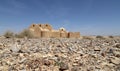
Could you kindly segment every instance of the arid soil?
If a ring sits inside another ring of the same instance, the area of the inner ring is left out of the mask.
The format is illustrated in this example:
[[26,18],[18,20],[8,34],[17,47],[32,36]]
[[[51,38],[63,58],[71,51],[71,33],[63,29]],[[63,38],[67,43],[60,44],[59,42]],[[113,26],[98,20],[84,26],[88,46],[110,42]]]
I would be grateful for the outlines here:
[[110,38],[112,39],[95,39],[97,38],[91,39],[70,39],[64,38],[60,39],[52,38],[32,39],[27,39],[9,38],[11,39],[0,38],[0,71],[120,71],[120,39]]

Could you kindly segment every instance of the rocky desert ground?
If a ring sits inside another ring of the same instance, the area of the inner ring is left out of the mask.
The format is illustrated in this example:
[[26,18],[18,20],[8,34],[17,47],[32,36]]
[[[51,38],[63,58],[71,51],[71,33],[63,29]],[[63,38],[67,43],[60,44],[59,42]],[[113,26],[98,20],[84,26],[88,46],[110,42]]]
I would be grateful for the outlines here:
[[0,38],[0,71],[120,71],[120,38],[116,38],[104,39],[97,38],[87,39],[89,38],[84,39],[66,38],[56,39],[58,38],[43,38],[39,39],[35,38],[36,39],[31,39],[21,38],[23,39],[15,38]]

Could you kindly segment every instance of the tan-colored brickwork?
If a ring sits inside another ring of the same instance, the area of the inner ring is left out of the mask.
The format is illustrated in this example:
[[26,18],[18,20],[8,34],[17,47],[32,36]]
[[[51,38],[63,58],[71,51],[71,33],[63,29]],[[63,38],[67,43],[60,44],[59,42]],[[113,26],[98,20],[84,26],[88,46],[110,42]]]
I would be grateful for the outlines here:
[[56,38],[60,38],[60,32],[58,31],[52,31],[52,36],[50,37]]
[[59,29],[60,33],[60,37],[63,38],[67,38],[68,37],[68,33],[65,29],[65,27],[64,29],[63,27]]
[[46,36],[47,38],[51,37],[51,34],[53,34],[49,31],[42,31],[41,36],[45,38]]
[[29,29],[33,34],[35,37],[41,37],[41,33],[42,31],[40,27],[39,29],[39,26],[35,24],[32,24],[29,28]]
[[79,38],[80,37],[80,33],[78,32],[69,32],[68,34],[68,38]]
[[79,38],[80,36],[80,32],[68,32],[64,29],[66,28],[61,28],[58,30],[54,30],[51,25],[47,24],[32,24],[29,28],[29,29],[33,34],[35,37],[42,37],[46,38],[44,37],[49,38]]

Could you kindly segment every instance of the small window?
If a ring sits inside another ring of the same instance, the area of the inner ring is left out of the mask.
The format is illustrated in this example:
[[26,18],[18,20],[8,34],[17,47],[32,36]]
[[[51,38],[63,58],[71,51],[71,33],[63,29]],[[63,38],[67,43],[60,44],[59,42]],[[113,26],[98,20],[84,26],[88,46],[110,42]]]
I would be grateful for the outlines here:
[[34,27],[35,27],[34,23],[33,26]]
[[47,23],[46,26],[48,26]]
[[38,26],[41,27],[41,25]]

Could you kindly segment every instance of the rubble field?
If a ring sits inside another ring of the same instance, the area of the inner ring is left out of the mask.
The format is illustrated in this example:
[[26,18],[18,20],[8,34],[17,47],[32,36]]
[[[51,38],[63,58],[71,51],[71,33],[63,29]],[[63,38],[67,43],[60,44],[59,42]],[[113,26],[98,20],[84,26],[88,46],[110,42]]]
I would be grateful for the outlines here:
[[92,39],[83,39],[67,38],[63,38],[59,39],[55,38],[50,38],[32,39],[26,39],[10,38],[8,39],[4,38],[0,38],[0,71],[120,71],[120,39],[110,38],[112,39],[100,39],[96,38]]

